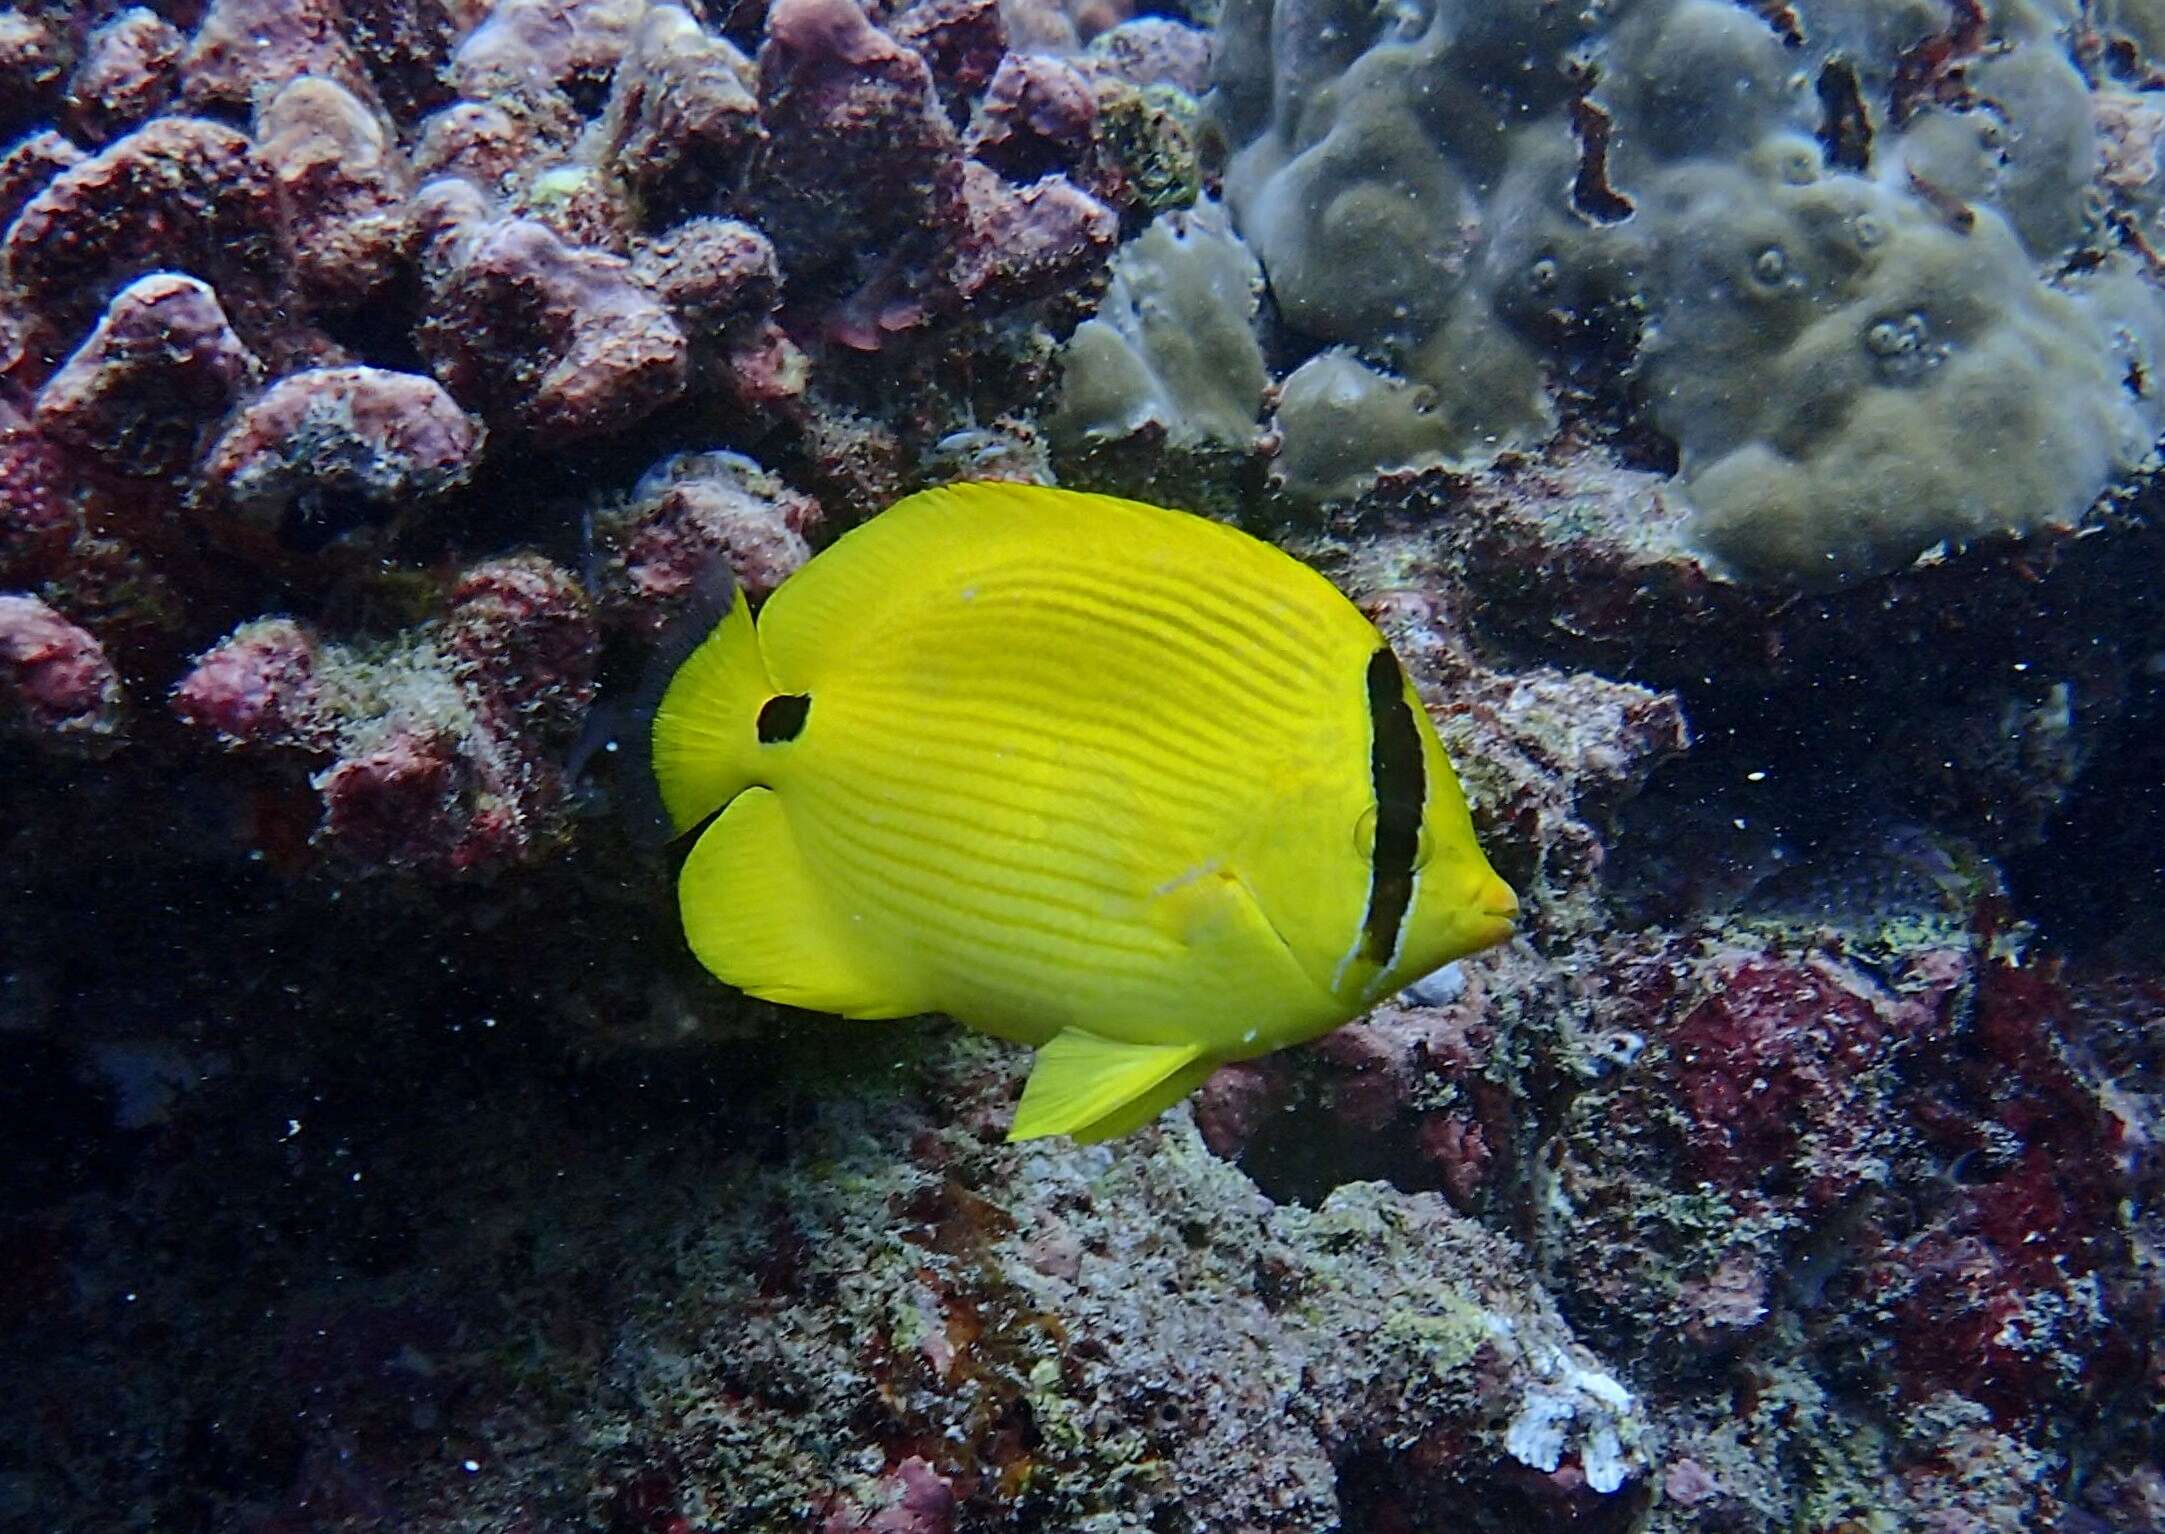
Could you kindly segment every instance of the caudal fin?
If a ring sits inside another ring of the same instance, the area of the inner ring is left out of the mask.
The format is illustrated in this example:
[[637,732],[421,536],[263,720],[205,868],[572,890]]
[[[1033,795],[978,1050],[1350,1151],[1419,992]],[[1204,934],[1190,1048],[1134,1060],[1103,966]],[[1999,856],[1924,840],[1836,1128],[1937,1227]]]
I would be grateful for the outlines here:
[[759,769],[757,722],[760,707],[773,694],[747,600],[740,588],[728,592],[726,606],[701,635],[694,629],[688,651],[669,677],[654,708],[648,735],[652,773],[671,835],[680,835],[711,816],[756,780]]

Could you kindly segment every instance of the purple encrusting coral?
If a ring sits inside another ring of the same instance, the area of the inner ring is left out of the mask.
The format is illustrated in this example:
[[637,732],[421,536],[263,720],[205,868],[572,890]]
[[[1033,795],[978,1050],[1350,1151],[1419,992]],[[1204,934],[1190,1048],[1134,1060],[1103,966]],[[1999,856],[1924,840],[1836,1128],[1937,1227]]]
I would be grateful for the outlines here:
[[[578,478],[578,450],[749,448],[853,518],[907,487],[907,440],[929,441],[971,413],[969,352],[1010,371],[1057,310],[1070,316],[1118,237],[1119,165],[1158,146],[1097,135],[1092,82],[1066,70],[1068,127],[1028,156],[981,162],[1014,128],[965,132],[982,97],[988,124],[1043,123],[1047,111],[1014,85],[1032,67],[1011,59],[993,7],[869,16],[852,1],[791,0],[750,33],[714,31],[693,10],[641,3],[399,7],[221,1],[177,18],[137,9],[23,15],[15,49],[32,112],[0,173],[0,240],[8,299],[0,329],[0,441],[7,456],[9,576],[93,622],[125,602],[121,661],[156,692],[174,681],[173,660],[292,587],[318,598],[368,584],[363,557],[423,562],[470,545],[460,526],[519,496],[536,460]],[[177,523],[194,524],[261,573],[221,575],[208,602],[175,587],[146,603],[123,571],[164,571]],[[648,526],[638,560],[675,592],[736,547],[704,519]],[[574,556],[579,496],[558,490],[547,520],[493,539]],[[762,550],[738,571],[764,590],[806,555],[802,544]],[[922,406],[889,420],[861,408],[870,389],[931,387]],[[796,538],[821,512],[795,489],[773,492]],[[651,635],[660,617],[609,605],[623,632]],[[880,351],[887,384],[858,378],[865,351]],[[446,846],[437,866],[488,866]]]
[[0,595],[0,703],[9,729],[51,749],[96,752],[115,743],[120,727],[121,686],[115,671],[96,639],[34,596]]
[[448,595],[445,615],[405,631],[385,648],[327,644],[296,621],[273,617],[245,625],[199,660],[173,691],[173,709],[184,723],[241,752],[303,764],[324,805],[318,841],[334,853],[367,865],[449,873],[493,867],[528,857],[559,828],[560,752],[590,705],[598,636],[588,599],[562,570],[528,555],[485,563],[462,572]]
[[[2081,298],[2119,421],[2150,418],[2161,29],[2144,5],[1690,0],[1349,12],[1327,0],[1131,7],[1126,0],[178,0],[31,0],[0,15],[0,1138],[0,1279],[12,1388],[0,1397],[0,1527],[932,1534],[1043,1530],[2080,1534],[2165,1528],[2154,1406],[2165,1377],[2165,980],[2159,979],[2165,632],[2155,486],[2123,477],[2082,518],[1845,567],[1846,585],[1741,578],[1694,541],[1707,435],[1690,378],[1736,307],[1837,278],[1790,236],[1818,215],[1969,279],[2008,266],[2023,305]],[[1000,1143],[1020,1086],[1014,1054],[931,1026],[833,1024],[726,995],[680,951],[666,861],[624,830],[623,717],[652,646],[729,579],[760,600],[831,538],[913,488],[957,476],[1064,482],[1236,517],[1331,575],[1389,637],[1456,762],[1482,842],[1525,905],[1521,937],[1430,977],[1309,1049],[1228,1068],[1160,1123],[1104,1148]],[[1885,314],[1851,294],[1889,421],[1766,385],[1769,442],[1940,440],[1942,292],[1926,284]],[[1818,132],[1675,133],[1771,53],[1812,65],[1738,107],[1823,105]],[[1658,236],[1732,186],[1749,272]],[[1878,153],[1861,223],[1831,202]],[[1568,225],[1507,218],[1567,197]]]

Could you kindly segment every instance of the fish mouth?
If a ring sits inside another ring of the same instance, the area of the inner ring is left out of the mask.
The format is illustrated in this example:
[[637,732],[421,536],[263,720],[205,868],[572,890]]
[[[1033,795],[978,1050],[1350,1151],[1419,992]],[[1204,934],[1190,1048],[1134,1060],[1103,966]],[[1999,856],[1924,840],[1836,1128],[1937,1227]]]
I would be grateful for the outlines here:
[[1473,950],[1484,949],[1506,942],[1517,933],[1516,912],[1504,913],[1484,910],[1473,924]]
[[1483,893],[1475,926],[1481,948],[1506,941],[1515,934],[1521,912],[1520,903],[1515,891],[1497,877]]

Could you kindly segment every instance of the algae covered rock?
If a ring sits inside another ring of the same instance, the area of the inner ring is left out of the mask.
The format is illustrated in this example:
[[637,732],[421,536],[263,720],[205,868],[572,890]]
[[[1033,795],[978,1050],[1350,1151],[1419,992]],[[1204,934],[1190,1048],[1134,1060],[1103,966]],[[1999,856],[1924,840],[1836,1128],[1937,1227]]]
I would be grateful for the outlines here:
[[[672,1492],[714,1508],[718,1530],[806,1528],[806,1508],[889,1506],[896,1467],[879,1444],[918,1443],[953,1493],[951,1529],[992,1528],[1026,1516],[1050,1528],[1103,1531],[1162,1526],[1324,1532],[1358,1527],[1370,1504],[1388,1501],[1448,1527],[1562,1469],[1550,1503],[1561,1518],[1617,1518],[1646,1485],[1651,1431],[1638,1397],[1577,1342],[1510,1242],[1452,1213],[1439,1197],[1350,1182],[1314,1208],[1272,1203],[1239,1171],[1209,1154],[1184,1110],[1119,1148],[988,1146],[973,1130],[974,1113],[1005,1091],[1004,1068],[977,1043],[960,1039],[925,1056],[941,1105],[930,1121],[896,1120],[892,1107],[840,1102],[825,1113],[816,1160],[749,1173],[736,1198],[687,1243],[678,1285],[697,1301],[654,1316],[618,1346],[609,1384],[578,1423],[581,1439],[631,1467],[669,1445]],[[918,1527],[836,1518],[827,1529]]]
[[2068,8],[2020,3],[1958,8],[1834,0],[1756,8],[1715,0],[1634,0],[1599,8],[1436,2],[1379,13],[1326,0],[1250,0],[1227,9],[1209,108],[1230,149],[1225,195],[1292,333],[1334,347],[1288,399],[1329,421],[1327,473],[1301,443],[1300,408],[1281,410],[1287,487],[1311,500],[1346,496],[1373,470],[1474,459],[1548,436],[1550,377],[1578,364],[1589,330],[1622,336],[1633,410],[1674,447],[1680,484],[1696,509],[1694,541],[1733,571],[1775,582],[1820,586],[1899,567],[1938,544],[2077,521],[2110,483],[2147,463],[2161,420],[2153,385],[2165,298],[2109,232],[2109,197],[2138,197],[2127,171],[2105,181],[2099,122]]

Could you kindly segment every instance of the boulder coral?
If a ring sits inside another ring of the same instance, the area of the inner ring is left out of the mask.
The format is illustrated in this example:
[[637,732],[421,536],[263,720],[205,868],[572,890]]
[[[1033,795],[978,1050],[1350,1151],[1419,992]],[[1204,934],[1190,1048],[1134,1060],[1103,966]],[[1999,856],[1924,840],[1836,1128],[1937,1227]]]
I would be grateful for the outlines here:
[[1431,463],[1473,464],[1546,439],[1555,424],[1554,393],[1589,316],[1605,315],[1633,358],[1638,410],[1673,445],[1696,545],[1746,577],[1815,589],[1900,567],[1937,544],[2079,521],[2106,486],[2147,464],[2161,418],[2155,386],[2165,299],[2114,215],[2132,197],[2103,179],[2094,89],[2071,55],[2086,34],[2063,10],[2016,0],[1984,5],[1806,3],[1755,8],[1718,0],[1650,0],[1591,9],[1439,3],[1409,12],[1353,12],[1328,0],[1246,0],[1227,9],[1210,106],[1232,149],[1225,189],[1237,226],[1258,254],[1286,327],[1319,354],[1287,379],[1279,415],[1292,487],[1312,499],[1348,496],[1373,472]]
[[597,635],[586,597],[563,571],[527,556],[485,563],[463,572],[449,593],[445,613],[377,647],[325,641],[299,621],[268,617],[243,626],[201,657],[174,689],[173,707],[182,722],[232,750],[299,769],[322,802],[314,838],[324,849],[359,866],[450,874],[501,867],[539,854],[560,831],[561,800],[556,759],[591,703]]

